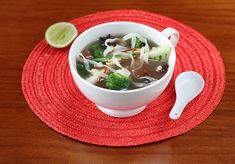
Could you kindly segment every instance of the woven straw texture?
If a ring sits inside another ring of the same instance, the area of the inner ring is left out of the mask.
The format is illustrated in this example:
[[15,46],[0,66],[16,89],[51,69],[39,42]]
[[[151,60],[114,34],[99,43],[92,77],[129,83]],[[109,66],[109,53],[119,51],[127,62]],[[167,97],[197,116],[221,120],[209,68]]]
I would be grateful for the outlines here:
[[[204,121],[213,111],[219,103],[223,94],[225,85],[225,72],[223,62],[217,49],[203,36],[191,28],[178,22],[163,16],[148,12],[132,10],[118,10],[114,11],[101,12],[78,18],[72,21],[75,25],[80,33],[89,28],[98,24],[115,21],[128,21],[141,23],[162,30],[167,27],[172,27],[176,29],[180,32],[180,40],[176,48],[177,58],[176,66],[173,78],[167,88],[161,96],[155,100],[141,113],[133,117],[123,119],[110,117],[104,114],[97,109],[95,105],[84,97],[74,83],[70,73],[68,61],[68,55],[69,47],[65,49],[55,49],[48,46],[44,40],[37,44],[31,53],[23,69],[22,82],[22,89],[27,102],[34,113],[51,128],[60,133],[67,136],[80,141],[99,145],[114,146],[128,146],[139,145],[158,141],[182,134],[192,129]],[[174,81],[177,75],[182,72],[189,70],[198,71],[205,79],[205,87],[202,93],[187,106],[182,115],[176,122],[169,119],[168,115],[174,103],[175,99]]]

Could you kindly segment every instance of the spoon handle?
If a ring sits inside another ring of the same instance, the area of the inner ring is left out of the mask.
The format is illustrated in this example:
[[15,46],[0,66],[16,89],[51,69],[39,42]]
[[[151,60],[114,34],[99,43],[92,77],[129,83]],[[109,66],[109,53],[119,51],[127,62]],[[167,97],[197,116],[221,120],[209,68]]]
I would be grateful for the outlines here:
[[176,101],[169,115],[169,117],[173,120],[175,120],[179,118],[183,111],[186,105],[184,104],[186,103],[181,102],[176,99]]

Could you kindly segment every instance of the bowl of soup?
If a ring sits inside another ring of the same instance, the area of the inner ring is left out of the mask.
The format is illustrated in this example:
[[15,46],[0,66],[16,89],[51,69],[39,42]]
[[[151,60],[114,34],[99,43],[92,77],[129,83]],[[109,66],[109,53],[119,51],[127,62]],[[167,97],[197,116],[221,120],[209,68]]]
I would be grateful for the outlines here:
[[75,40],[71,46],[69,53],[69,60],[70,70],[75,83],[81,92],[103,112],[108,115],[116,117],[128,117],[136,115],[145,109],[147,105],[155,99],[162,93],[169,83],[173,75],[176,59],[175,47],[179,39],[179,34],[177,30],[169,27],[160,32],[156,29],[142,24],[131,22],[109,22],[111,23],[100,24],[89,29],[80,34]]

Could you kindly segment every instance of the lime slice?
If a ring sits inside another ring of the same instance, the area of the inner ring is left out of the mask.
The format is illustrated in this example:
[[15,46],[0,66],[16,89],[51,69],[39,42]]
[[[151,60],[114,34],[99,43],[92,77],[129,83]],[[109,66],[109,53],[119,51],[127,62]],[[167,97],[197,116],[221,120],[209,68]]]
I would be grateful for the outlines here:
[[60,22],[52,25],[47,29],[45,34],[45,38],[48,44],[52,46],[52,47],[59,48],[63,48],[67,46],[75,39],[78,34],[78,33],[75,26],[73,24],[66,22]]

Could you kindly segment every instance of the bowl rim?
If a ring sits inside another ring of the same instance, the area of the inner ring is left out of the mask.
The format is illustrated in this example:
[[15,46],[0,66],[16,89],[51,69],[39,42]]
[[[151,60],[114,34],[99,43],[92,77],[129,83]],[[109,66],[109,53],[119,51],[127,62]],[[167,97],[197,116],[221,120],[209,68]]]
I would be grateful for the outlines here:
[[[139,91],[146,90],[160,83],[165,79],[167,78],[171,71],[174,71],[176,60],[176,55],[175,48],[172,44],[169,39],[166,38],[171,46],[172,47],[171,51],[175,52],[174,53],[175,58],[173,64],[174,65],[170,68],[171,70],[168,69],[167,73],[160,79],[146,86],[140,88],[129,90],[124,90],[126,91],[120,90],[113,90],[100,87],[97,86],[88,82],[80,76],[76,70],[72,65],[72,52],[71,52],[74,47],[75,43],[80,38],[87,34],[89,31],[98,29],[99,28],[103,28],[101,27],[115,24],[130,24],[144,27],[145,28],[149,28],[152,30],[154,30],[159,33],[164,37],[165,37],[161,32],[154,28],[144,24],[134,22],[122,21],[112,21],[114,22],[110,22],[99,24],[87,29],[77,36],[73,43],[72,44],[69,50],[69,61],[70,71],[72,71],[75,75],[77,77],[87,85],[95,89],[97,89],[104,92],[107,92],[121,94],[126,93],[124,94],[130,93],[141,92]],[[169,78],[172,79],[172,78],[173,77]]]

